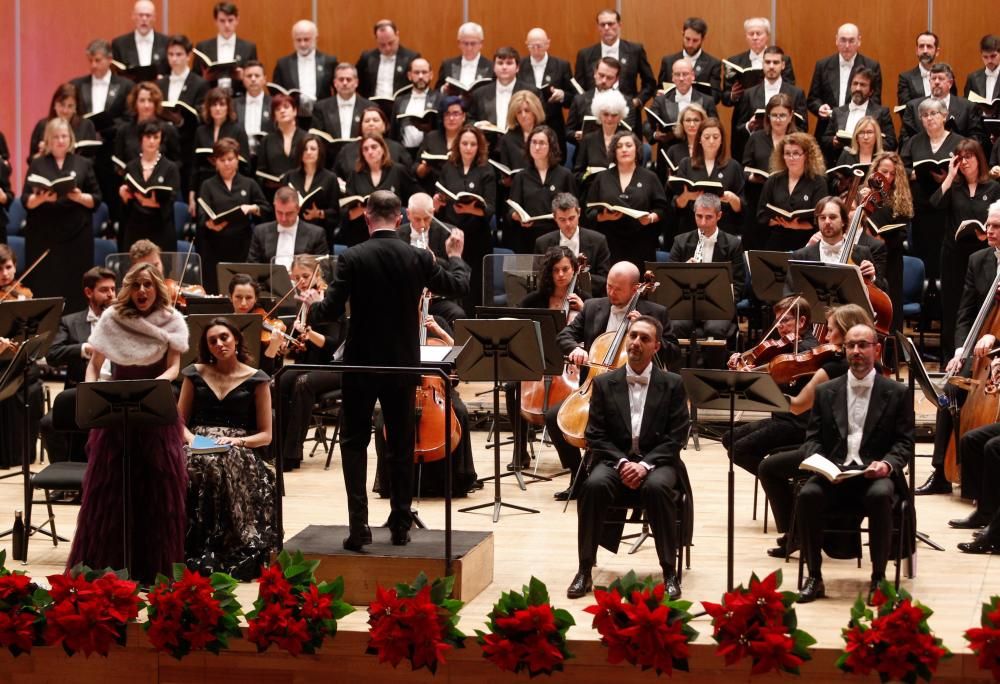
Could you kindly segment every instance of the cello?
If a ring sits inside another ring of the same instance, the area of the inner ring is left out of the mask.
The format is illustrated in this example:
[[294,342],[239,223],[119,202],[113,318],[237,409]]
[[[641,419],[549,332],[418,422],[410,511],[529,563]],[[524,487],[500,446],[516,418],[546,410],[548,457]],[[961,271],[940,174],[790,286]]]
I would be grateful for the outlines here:
[[[445,458],[445,393],[449,390],[442,378],[437,376],[424,375],[415,391],[414,436],[414,463],[429,463]],[[429,314],[430,292],[425,290],[421,298],[421,313],[419,333],[420,346],[446,344],[437,338],[428,339],[425,322]],[[450,420],[450,441],[452,453],[458,448],[462,435],[461,426],[452,406]]]
[[592,394],[592,386],[594,378],[601,374],[620,368],[627,362],[626,335],[630,323],[629,314],[636,309],[639,298],[654,291],[659,285],[651,271],[644,274],[642,283],[633,294],[626,308],[625,314],[617,330],[605,332],[597,337],[592,344],[587,365],[589,369],[588,377],[581,386],[567,397],[560,408],[557,417],[557,424],[569,444],[581,448],[586,446],[585,432],[589,418],[589,407]]

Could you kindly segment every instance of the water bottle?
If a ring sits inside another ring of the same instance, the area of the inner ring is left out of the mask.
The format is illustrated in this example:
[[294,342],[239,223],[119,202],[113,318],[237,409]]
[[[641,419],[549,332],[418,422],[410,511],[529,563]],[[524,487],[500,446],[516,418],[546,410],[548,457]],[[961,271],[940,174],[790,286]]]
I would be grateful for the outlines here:
[[12,559],[18,561],[26,561],[26,554],[25,550],[26,534],[25,528],[23,520],[22,511],[16,509],[14,522],[12,530]]

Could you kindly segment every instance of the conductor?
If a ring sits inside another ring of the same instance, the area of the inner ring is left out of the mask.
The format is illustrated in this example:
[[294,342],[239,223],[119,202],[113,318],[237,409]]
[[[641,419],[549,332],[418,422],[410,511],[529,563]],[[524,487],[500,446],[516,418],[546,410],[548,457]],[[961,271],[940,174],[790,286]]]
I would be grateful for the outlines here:
[[[352,314],[344,348],[344,363],[355,365],[415,366],[419,365],[418,300],[424,288],[446,296],[461,297],[469,290],[470,268],[461,258],[464,242],[462,230],[454,229],[446,243],[447,262],[438,263],[430,251],[417,249],[399,239],[396,232],[401,220],[401,201],[394,193],[378,190],[369,197],[365,213],[370,239],[347,250],[339,257],[334,278],[322,301],[313,302],[309,318],[317,323],[339,319],[349,299]],[[341,442],[350,531],[343,543],[346,550],[357,551],[372,542],[366,494],[367,450],[371,435],[372,412],[377,399],[381,406],[387,434],[386,446],[391,474],[391,511],[388,522],[393,545],[406,545],[409,540],[413,483],[414,405],[416,377],[354,373],[343,374],[343,423]]]

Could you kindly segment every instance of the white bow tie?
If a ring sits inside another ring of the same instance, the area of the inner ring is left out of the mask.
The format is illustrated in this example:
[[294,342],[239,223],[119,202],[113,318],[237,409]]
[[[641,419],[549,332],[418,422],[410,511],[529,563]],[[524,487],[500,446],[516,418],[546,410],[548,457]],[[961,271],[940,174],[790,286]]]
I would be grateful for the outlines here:
[[627,383],[630,385],[648,385],[649,381],[649,377],[642,375],[627,375]]

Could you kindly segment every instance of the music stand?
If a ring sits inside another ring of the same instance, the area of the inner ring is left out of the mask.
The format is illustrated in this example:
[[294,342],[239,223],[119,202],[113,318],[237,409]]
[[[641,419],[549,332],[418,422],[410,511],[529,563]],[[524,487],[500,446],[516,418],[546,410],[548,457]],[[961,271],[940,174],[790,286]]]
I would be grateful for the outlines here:
[[293,289],[288,270],[283,267],[276,267],[271,264],[227,262],[217,263],[217,277],[220,292],[227,293],[230,281],[235,274],[247,274],[257,282],[262,296],[271,296],[279,298]]
[[[730,435],[734,432],[736,411],[789,411],[789,402],[768,373],[704,369],[681,369],[681,376],[691,404],[705,409],[728,410]],[[727,453],[729,462],[728,477],[727,560],[727,590],[732,590],[734,583],[734,496],[735,488],[734,477],[733,440],[730,438]]]
[[856,304],[866,311],[874,321],[874,312],[869,301],[860,271],[856,266],[845,264],[828,264],[820,262],[789,260],[789,275],[794,286],[810,304],[813,321],[825,321],[828,309],[845,304]]
[[206,297],[186,296],[186,316],[197,315],[231,316],[234,310],[231,300],[227,297]]
[[[499,415],[501,381],[541,380],[543,370],[542,347],[539,324],[535,321],[525,320],[476,320],[460,319],[455,322],[455,345],[464,345],[456,360],[456,373],[462,381],[493,381],[493,406],[494,416]],[[506,503],[501,500],[500,487],[500,451],[499,428],[495,427],[494,443],[494,498],[492,502],[461,509],[460,513],[493,507],[493,523],[497,523],[503,506],[529,513],[539,513],[538,510]]]
[[[545,396],[542,409],[548,411],[548,397],[553,377],[561,376],[565,368],[565,357],[557,341],[557,334],[566,326],[567,316],[562,310],[542,308],[486,307],[476,307],[477,318],[482,319],[512,318],[517,319],[533,320],[539,323],[544,358],[543,381],[545,385]],[[521,472],[521,458],[527,450],[527,431],[524,419],[519,414],[508,417],[514,429],[515,448],[513,461],[515,474]],[[538,476],[536,463],[536,472],[530,475],[534,481],[551,481],[552,477]],[[516,406],[520,408],[520,386],[516,385]],[[520,474],[518,475],[519,485],[524,489]],[[561,471],[557,476],[569,472]]]
[[120,426],[122,431],[123,517],[123,556],[126,570],[131,574],[133,565],[132,530],[133,526],[131,456],[130,452],[129,431],[131,426],[156,426],[173,424],[177,419],[177,408],[170,382],[164,379],[80,383],[77,387],[76,420],[80,429],[111,427]]
[[781,300],[788,290],[786,284],[788,280],[788,268],[790,253],[786,252],[751,250],[746,253],[747,263],[751,278],[751,288],[756,299],[766,304],[771,305]]
[[260,315],[254,314],[230,314],[222,316],[211,314],[191,314],[186,317],[189,333],[189,341],[188,350],[181,355],[180,364],[181,369],[198,361],[199,353],[199,343],[203,333],[210,321],[223,316],[239,329],[243,336],[245,346],[248,352],[252,356],[253,362],[248,364],[256,368],[260,366],[262,347],[261,339],[262,325],[262,319]]

